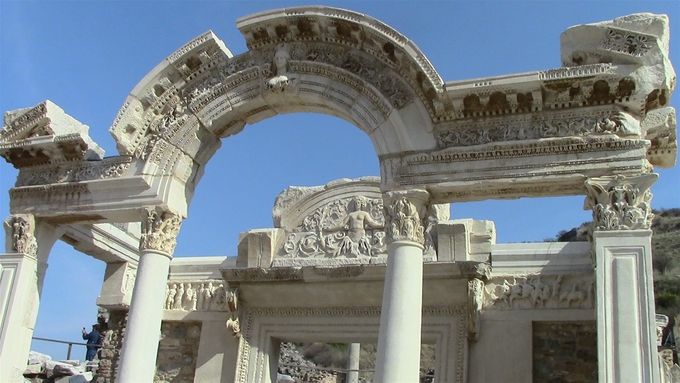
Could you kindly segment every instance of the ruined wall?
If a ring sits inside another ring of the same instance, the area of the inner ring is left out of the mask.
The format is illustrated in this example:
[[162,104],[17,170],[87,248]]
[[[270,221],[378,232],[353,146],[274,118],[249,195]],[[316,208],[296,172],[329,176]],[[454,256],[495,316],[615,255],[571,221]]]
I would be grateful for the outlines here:
[[103,334],[104,338],[102,343],[102,347],[99,353],[99,365],[96,376],[94,380],[97,383],[113,383],[115,380],[124,335],[127,321],[128,310],[109,311],[109,318],[107,324],[108,329]]
[[597,366],[597,342],[596,325],[594,321],[567,322],[550,322],[538,321],[533,323],[533,382],[540,382],[569,383],[574,382],[584,383],[589,382],[597,382],[598,373]]
[[161,339],[159,345],[157,357],[156,372],[154,378],[154,382],[165,383],[176,383],[193,382],[196,369],[196,363],[202,326],[201,322],[189,322],[163,321],[161,328]]

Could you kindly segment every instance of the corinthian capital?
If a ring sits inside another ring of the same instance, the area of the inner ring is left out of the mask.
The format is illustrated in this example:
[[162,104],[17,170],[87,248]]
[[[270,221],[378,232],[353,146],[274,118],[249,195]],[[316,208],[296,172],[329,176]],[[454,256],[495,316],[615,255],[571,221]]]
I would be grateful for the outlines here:
[[12,251],[27,254],[33,256],[37,255],[37,241],[35,235],[35,221],[33,215],[23,214],[10,216],[5,222],[5,226],[8,237],[8,241]]
[[145,210],[142,222],[142,232],[140,244],[140,250],[154,250],[166,253],[172,255],[176,245],[176,240],[182,221],[179,216],[171,212],[151,208]]
[[587,194],[585,206],[593,211],[594,230],[627,230],[650,229],[653,216],[651,209],[652,194],[649,189],[659,176],[652,173],[633,176],[607,176],[588,179],[585,184]]
[[401,241],[409,241],[424,245],[425,239],[423,220],[426,216],[429,193],[421,189],[414,189],[414,190],[386,192],[383,196],[386,221],[386,229],[388,242]]

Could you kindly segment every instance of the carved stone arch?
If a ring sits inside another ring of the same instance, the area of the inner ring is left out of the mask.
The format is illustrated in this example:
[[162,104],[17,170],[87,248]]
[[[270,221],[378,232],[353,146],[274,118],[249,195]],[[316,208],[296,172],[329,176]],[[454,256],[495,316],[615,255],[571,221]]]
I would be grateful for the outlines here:
[[337,116],[357,126],[369,136],[379,157],[388,157],[400,153],[434,149],[433,125],[443,108],[443,82],[428,60],[412,42],[390,27],[368,16],[348,11],[322,7],[305,7],[264,12],[240,19],[237,25],[245,37],[249,51],[236,56],[210,31],[196,38],[172,54],[157,66],[134,88],[116,117],[111,130],[121,154],[136,157],[138,169],[167,202],[173,193],[181,193],[188,204],[203,167],[219,146],[220,139],[238,133],[246,125],[280,113],[301,112],[317,112]]

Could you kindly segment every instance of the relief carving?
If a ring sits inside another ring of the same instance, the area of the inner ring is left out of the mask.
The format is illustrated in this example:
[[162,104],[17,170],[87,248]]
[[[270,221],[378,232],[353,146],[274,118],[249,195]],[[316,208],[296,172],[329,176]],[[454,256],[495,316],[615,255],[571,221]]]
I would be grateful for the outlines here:
[[65,165],[61,164],[28,168],[21,169],[17,181],[16,187],[57,183],[77,182],[100,179],[121,177],[131,167],[131,157],[123,157],[109,159],[105,159],[101,161],[96,161]]
[[408,192],[390,192],[386,194],[386,199],[390,202],[385,206],[386,218],[386,228],[389,241],[409,241],[418,243],[422,245],[425,243],[425,231],[423,225],[422,219],[425,208],[424,202],[427,197],[427,192],[421,190],[419,198],[415,198],[408,196]]
[[154,250],[163,252],[170,255],[173,253],[176,245],[176,240],[182,221],[178,215],[168,211],[161,211],[154,209],[145,209],[145,217],[142,221],[142,231],[140,245],[140,250]]
[[33,256],[37,255],[37,241],[35,237],[35,221],[33,215],[11,215],[5,222],[6,229],[11,237],[11,247],[13,251]]
[[212,281],[180,282],[172,281],[168,282],[166,291],[164,308],[167,310],[190,311],[224,311],[228,309],[227,305],[228,299],[224,284],[218,280]]
[[290,59],[290,54],[287,45],[283,44],[277,46],[274,56],[273,62],[275,70],[275,76],[267,80],[267,85],[268,89],[274,92],[283,92],[288,87],[290,79],[287,75],[288,71],[288,62]]
[[484,282],[479,278],[473,278],[468,281],[468,335],[471,340],[476,340],[479,335],[480,325],[480,313],[483,307],[484,299]]
[[640,57],[647,53],[651,47],[651,42],[647,36],[629,31],[625,30],[611,28],[607,30],[607,34],[602,43],[602,48],[606,50],[638,57]]
[[526,276],[514,276],[494,277],[489,280],[484,288],[484,309],[489,310],[545,309],[593,308],[595,300],[594,280],[592,276],[558,275],[528,275]]
[[316,258],[320,257],[341,258],[349,258],[372,257],[386,253],[383,208],[382,200],[360,196],[352,197],[338,200],[317,209],[310,215],[304,218],[303,222],[289,235],[281,250],[280,257],[297,258]]
[[588,114],[580,113],[576,115],[572,113],[548,114],[536,115],[529,117],[520,117],[513,119],[490,119],[486,122],[469,122],[451,125],[447,128],[438,131],[437,136],[440,147],[458,147],[478,145],[501,141],[512,141],[564,137],[582,137],[598,135],[616,135],[620,137],[641,136],[640,121],[626,113],[609,109],[595,111]]
[[241,337],[241,329],[239,317],[238,296],[238,288],[229,288],[227,291],[227,305],[230,315],[226,322],[226,326],[232,333],[236,337]]
[[649,189],[658,176],[654,174],[645,174],[640,176],[630,177],[619,176],[592,178],[586,181],[586,207],[593,210],[594,230],[625,230],[650,229],[653,216],[651,208],[652,193]]

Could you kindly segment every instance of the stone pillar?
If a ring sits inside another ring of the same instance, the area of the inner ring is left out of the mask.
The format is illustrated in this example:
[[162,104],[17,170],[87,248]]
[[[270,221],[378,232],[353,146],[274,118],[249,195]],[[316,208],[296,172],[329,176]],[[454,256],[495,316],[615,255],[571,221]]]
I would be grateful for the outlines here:
[[32,215],[11,215],[5,222],[6,242],[6,254],[0,256],[0,382],[23,382],[23,372],[26,366],[39,306],[39,297],[44,273],[40,273],[40,259],[45,264],[49,252],[58,236],[57,231],[52,225],[38,225]]
[[376,366],[376,382],[383,383],[406,382],[419,382],[419,374],[421,338],[423,267],[424,232],[422,219],[426,216],[426,205],[429,195],[425,190],[411,190],[389,192],[384,194],[387,240],[388,238],[388,259],[382,303]]
[[360,358],[360,343],[352,343],[348,345],[348,361],[347,368],[348,370],[346,383],[359,383],[359,378]]
[[588,179],[585,186],[587,191],[586,206],[593,210],[593,243],[596,267],[598,360],[599,382],[608,383],[660,382],[660,373],[657,361],[651,244],[651,193],[648,189],[657,178],[657,174],[645,174],[637,176],[614,176]]
[[153,209],[147,209],[142,220],[142,234],[140,242],[140,256],[137,273],[132,296],[117,378],[117,382],[124,383],[152,382],[154,376],[165,294],[170,261],[176,244],[176,239],[181,223],[180,217],[170,212]]

